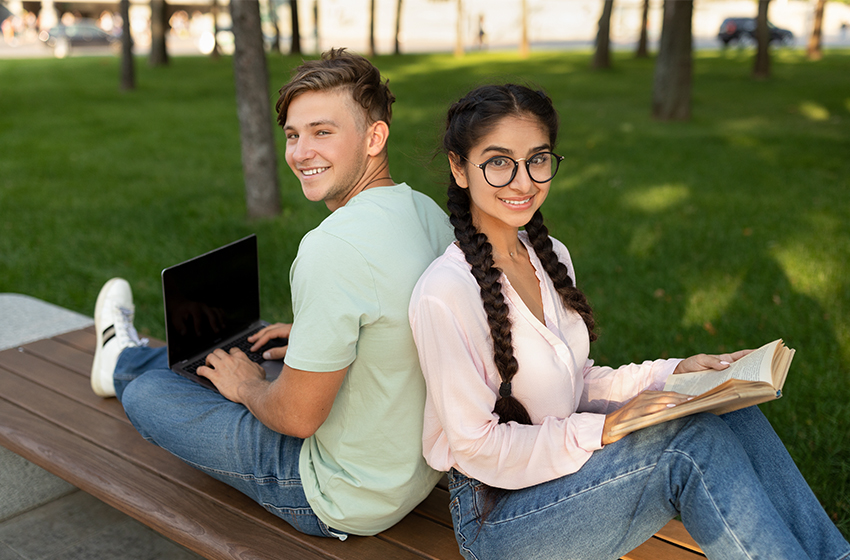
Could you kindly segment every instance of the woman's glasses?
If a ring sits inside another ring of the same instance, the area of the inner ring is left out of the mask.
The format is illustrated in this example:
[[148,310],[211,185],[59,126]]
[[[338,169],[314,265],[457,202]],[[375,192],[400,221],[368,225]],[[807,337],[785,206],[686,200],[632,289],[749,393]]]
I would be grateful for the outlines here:
[[551,180],[557,172],[560,164],[564,157],[548,151],[542,151],[525,158],[521,158],[517,160],[507,156],[496,156],[492,157],[481,164],[477,164],[468,160],[470,164],[481,169],[488,184],[494,187],[499,188],[506,186],[512,182],[516,176],[519,162],[524,162],[530,179],[536,183],[545,183]]

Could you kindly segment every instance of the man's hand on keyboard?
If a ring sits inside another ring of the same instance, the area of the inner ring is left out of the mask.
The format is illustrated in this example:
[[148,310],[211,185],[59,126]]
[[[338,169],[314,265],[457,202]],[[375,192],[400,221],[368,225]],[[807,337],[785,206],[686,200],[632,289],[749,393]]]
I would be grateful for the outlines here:
[[198,368],[197,374],[210,380],[224,397],[231,401],[244,404],[240,396],[240,390],[251,384],[260,383],[266,383],[264,369],[259,365],[251,361],[244,352],[237,348],[232,348],[229,353],[219,348],[206,357],[206,365]]
[[[276,342],[286,342],[290,334],[292,324],[287,324],[277,323],[272,325],[267,326],[248,338],[249,342],[254,343],[250,350],[255,352],[267,345],[271,341],[273,345]],[[266,360],[279,359],[283,359],[287,350],[287,346],[285,345],[265,349],[263,356]]]

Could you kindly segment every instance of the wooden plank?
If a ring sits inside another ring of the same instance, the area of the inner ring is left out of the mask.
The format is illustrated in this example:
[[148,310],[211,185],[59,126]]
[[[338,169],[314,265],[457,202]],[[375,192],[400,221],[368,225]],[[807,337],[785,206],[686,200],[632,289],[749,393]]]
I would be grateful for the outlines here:
[[[239,558],[231,551],[244,549],[239,543],[231,543],[224,535],[240,526],[240,520],[215,510],[214,506],[162,480],[152,480],[150,473],[127,463],[101,449],[71,437],[60,429],[4,401],[0,401],[0,440],[6,447],[124,512],[131,515],[172,539],[210,558]],[[252,537],[257,539],[257,549],[276,549],[280,544],[275,537],[253,529],[244,519],[241,530],[253,532]],[[168,502],[175,498],[180,500],[177,506]]]
[[54,336],[53,338],[63,343],[93,355],[96,344],[96,335],[93,325],[86,328]]
[[83,351],[68,345],[63,344],[54,339],[45,339],[22,346],[24,352],[36,355],[49,362],[89,378],[93,360],[93,353]]
[[446,474],[437,482],[437,487],[442,489],[448,492],[448,474]]
[[447,527],[452,528],[452,521],[449,509],[449,493],[438,485],[425,500],[418,505],[414,511],[418,514],[442,525]]
[[682,547],[687,548],[698,553],[702,553],[701,549],[694,539],[688,533],[681,521],[676,520],[672,520],[656,534],[656,537],[675,544]]
[[86,407],[98,410],[124,422],[129,423],[122,406],[116,399],[104,399],[95,395],[92,391],[88,376],[83,376],[72,372],[61,366],[26,351],[21,352],[16,349],[10,349],[0,353],[0,367],[34,383],[41,388],[31,388],[37,393],[43,391],[59,393],[72,399],[77,403]]
[[705,556],[671,544],[663,540],[653,537],[632,551],[622,557],[622,560],[704,560]]
[[0,444],[147,525],[171,539],[209,558],[217,560],[276,559],[283,555],[294,560],[315,560],[331,558],[342,560],[370,560],[377,558],[400,560],[416,560],[422,557],[380,539],[351,537],[344,543],[335,539],[306,536],[283,523],[274,530],[232,512],[202,497],[81,439],[54,425],[4,400],[0,400]]
[[268,514],[242,493],[214,479],[185,463],[165,450],[145,441],[129,422],[122,422],[104,415],[95,409],[85,408],[58,393],[40,391],[31,382],[0,369],[0,393],[3,399],[68,432],[70,437],[78,438],[112,453],[140,467],[155,473],[161,478],[195,491],[214,501],[218,501],[240,510],[258,508],[262,515]]
[[463,560],[452,528],[434,522],[430,519],[414,513],[408,515],[394,526],[378,535],[382,539],[412,551],[422,554],[428,559]]

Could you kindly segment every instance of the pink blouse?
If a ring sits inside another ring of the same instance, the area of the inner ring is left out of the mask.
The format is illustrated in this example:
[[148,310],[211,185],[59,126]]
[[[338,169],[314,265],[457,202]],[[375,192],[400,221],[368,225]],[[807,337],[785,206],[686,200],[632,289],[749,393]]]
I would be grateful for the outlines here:
[[[680,360],[657,360],[613,368],[596,366],[589,359],[589,336],[584,322],[575,311],[566,309],[523,231],[519,237],[527,248],[541,288],[545,325],[534,316],[503,274],[500,281],[509,307],[514,353],[520,367],[512,383],[513,394],[522,402],[530,414],[533,425],[500,424],[493,410],[501,381],[494,362],[489,330],[478,287],[461,250],[454,243],[426,270],[415,287],[409,309],[409,317],[427,387],[422,451],[430,467],[444,472],[452,468],[493,487],[517,490],[576,472],[600,445],[605,413],[613,411],[640,392],[648,389],[660,390]],[[575,279],[569,252],[563,244],[553,239],[556,253]]]

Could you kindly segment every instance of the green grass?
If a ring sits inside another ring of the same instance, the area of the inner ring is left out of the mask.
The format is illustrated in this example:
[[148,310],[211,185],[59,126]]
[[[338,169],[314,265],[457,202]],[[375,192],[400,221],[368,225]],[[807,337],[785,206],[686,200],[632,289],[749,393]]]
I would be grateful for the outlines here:
[[[831,51],[818,63],[807,62],[800,51],[774,52],[771,80],[751,80],[751,55],[734,52],[699,52],[694,64],[693,119],[686,123],[658,123],[649,118],[653,62],[617,55],[611,72],[591,72],[589,53],[538,53],[524,61],[512,54],[432,55],[375,58],[398,98],[392,130],[391,155],[394,179],[407,181],[444,204],[446,167],[434,154],[446,106],[475,84],[517,79],[544,87],[555,99],[563,120],[558,152],[567,156],[544,209],[551,231],[571,248],[580,284],[595,306],[601,337],[592,350],[596,361],[613,364],[649,358],[754,347],[779,337],[798,350],[782,400],[762,406],[833,520],[850,536],[850,194],[850,51]],[[290,320],[288,269],[301,236],[328,214],[323,205],[306,202],[282,158],[283,135],[277,131],[284,212],[278,219],[246,221],[231,61],[176,57],[166,69],[137,64],[139,89],[126,94],[118,90],[118,61],[110,58],[0,61],[0,291],[28,294],[91,315],[99,285],[114,275],[128,277],[134,286],[140,331],[163,337],[159,272],[164,267],[252,232],[259,234],[264,316]],[[298,59],[271,57],[271,99]]]

